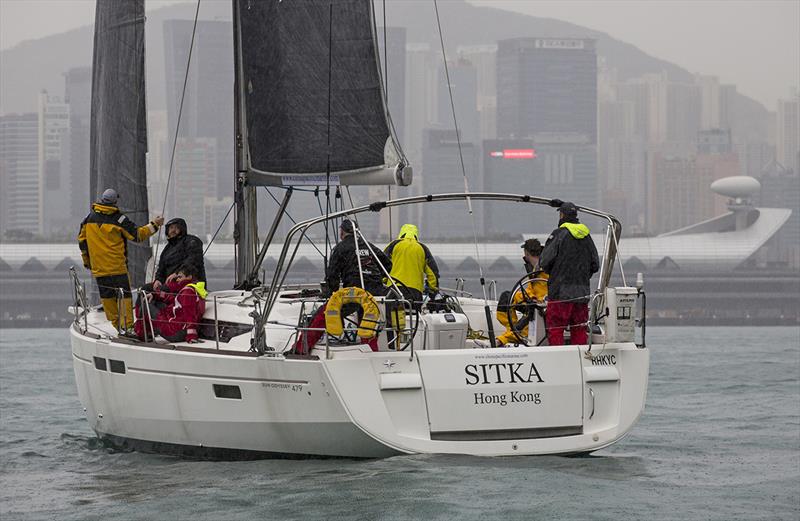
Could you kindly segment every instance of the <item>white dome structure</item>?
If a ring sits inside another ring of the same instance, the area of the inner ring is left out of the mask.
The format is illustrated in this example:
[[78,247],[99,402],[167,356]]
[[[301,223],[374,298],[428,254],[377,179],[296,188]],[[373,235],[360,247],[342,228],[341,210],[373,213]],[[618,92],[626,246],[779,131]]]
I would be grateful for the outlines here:
[[761,190],[761,183],[756,179],[749,176],[731,176],[716,180],[711,184],[710,189],[714,192],[720,195],[736,199],[741,198],[748,198]]

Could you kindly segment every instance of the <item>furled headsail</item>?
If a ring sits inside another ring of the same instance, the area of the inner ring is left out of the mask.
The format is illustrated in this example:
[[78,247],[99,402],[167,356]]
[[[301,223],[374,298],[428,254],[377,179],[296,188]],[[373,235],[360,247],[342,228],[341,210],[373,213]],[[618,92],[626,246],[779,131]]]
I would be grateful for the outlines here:
[[410,183],[411,173],[392,130],[391,122],[385,106],[377,53],[371,0],[233,0],[238,3],[234,10],[238,55],[237,64],[241,119],[239,125],[243,142],[248,184],[253,185],[395,184],[406,185]]
[[[145,40],[144,27],[145,17],[144,0],[97,0],[96,5],[91,107],[90,148],[90,196],[93,200],[106,188],[115,188],[120,195],[119,206],[135,223],[142,225],[148,222],[148,205],[146,171],[146,155],[147,147],[144,54]],[[128,262],[132,286],[137,287],[144,283],[146,265],[151,255],[149,241],[138,243],[128,242]]]

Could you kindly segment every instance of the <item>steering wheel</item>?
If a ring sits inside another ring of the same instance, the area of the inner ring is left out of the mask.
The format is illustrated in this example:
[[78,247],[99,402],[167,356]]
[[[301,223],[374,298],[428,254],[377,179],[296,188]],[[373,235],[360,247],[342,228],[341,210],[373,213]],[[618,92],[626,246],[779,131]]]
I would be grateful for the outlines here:
[[[515,284],[512,289],[509,297],[508,312],[509,328],[520,344],[527,344],[527,340],[523,334],[523,330],[535,317],[536,310],[543,308],[542,304],[538,302],[530,296],[525,288],[537,282],[546,282],[547,279],[536,277],[537,274],[542,273],[543,270],[534,270],[521,277]],[[514,297],[520,291],[522,295],[522,302],[514,304]],[[522,313],[522,318],[516,321],[515,317],[517,312]]]

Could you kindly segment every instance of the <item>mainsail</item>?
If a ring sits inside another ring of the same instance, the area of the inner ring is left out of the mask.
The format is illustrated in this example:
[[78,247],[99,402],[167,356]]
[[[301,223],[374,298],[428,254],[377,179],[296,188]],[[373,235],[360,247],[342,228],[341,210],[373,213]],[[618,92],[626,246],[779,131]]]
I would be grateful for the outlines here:
[[393,133],[385,105],[376,47],[371,0],[234,0],[238,43],[237,67],[243,116],[240,128],[246,150],[247,183],[251,185],[338,184],[356,185],[375,184],[409,184],[411,175]]
[[[115,188],[120,195],[119,206],[137,225],[147,224],[148,219],[148,206],[145,156],[147,149],[144,62],[144,25],[145,17],[144,0],[102,0],[96,4],[91,110],[90,195],[93,201],[105,188]],[[144,283],[146,263],[151,256],[149,241],[141,243],[128,242],[128,260],[132,286],[137,287]]]

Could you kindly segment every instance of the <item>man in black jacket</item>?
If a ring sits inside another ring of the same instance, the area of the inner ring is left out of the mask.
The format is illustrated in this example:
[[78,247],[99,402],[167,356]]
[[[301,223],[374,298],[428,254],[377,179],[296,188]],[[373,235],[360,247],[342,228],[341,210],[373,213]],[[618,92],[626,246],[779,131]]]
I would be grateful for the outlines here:
[[[326,271],[326,280],[327,298],[342,287],[361,287],[373,295],[385,295],[388,289],[381,283],[385,274],[391,271],[391,262],[382,249],[359,238],[357,249],[352,220],[344,219],[340,226],[340,241],[332,250]],[[318,309],[308,325],[309,329],[299,334],[293,348],[297,354],[305,354],[314,347],[322,336],[325,322],[326,303]],[[358,304],[348,303],[342,306],[341,313],[342,317],[358,312],[360,322],[363,311]],[[377,338],[373,338],[361,342],[369,344],[373,352],[378,350]],[[383,265],[383,269],[378,265],[378,261]],[[361,281],[363,275],[363,287]],[[359,262],[361,267],[359,272]]]
[[548,301],[546,315],[549,345],[564,345],[564,330],[569,326],[572,344],[579,345],[587,343],[588,302],[590,293],[590,277],[599,270],[599,257],[588,227],[580,223],[577,216],[577,207],[572,203],[554,199],[549,204],[558,207],[560,218],[558,228],[552,232],[547,240],[540,258],[540,267],[549,274],[548,287]]
[[165,231],[168,241],[160,257],[153,286],[154,291],[158,291],[161,285],[182,265],[187,264],[194,267],[198,275],[198,281],[206,282],[203,254],[203,243],[197,236],[187,234],[187,224],[183,218],[174,218],[165,224]]
[[[362,238],[358,238],[358,249],[354,235],[353,222],[346,218],[340,225],[340,242],[332,249],[326,272],[326,280],[327,288],[330,294],[338,290],[340,282],[343,287],[362,287],[361,278],[363,274],[363,289],[374,295],[383,295],[387,292],[382,282],[385,275],[384,268],[388,273],[391,269],[391,261],[383,250],[370,243],[366,243]],[[378,262],[383,265],[384,270],[379,266]]]

